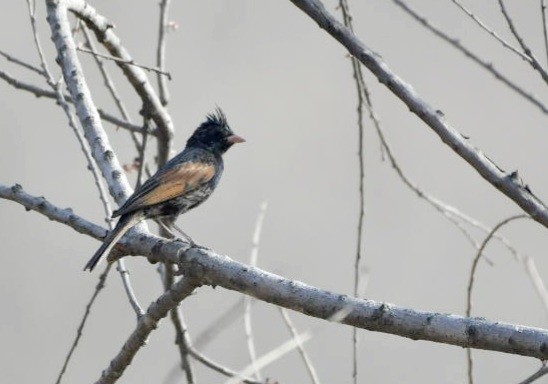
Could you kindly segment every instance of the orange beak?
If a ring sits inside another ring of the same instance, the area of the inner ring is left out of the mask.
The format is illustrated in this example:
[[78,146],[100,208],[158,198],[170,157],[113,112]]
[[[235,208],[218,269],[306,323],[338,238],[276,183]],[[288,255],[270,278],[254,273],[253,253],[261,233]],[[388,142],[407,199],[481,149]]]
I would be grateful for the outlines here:
[[227,141],[232,144],[241,143],[245,142],[246,140],[241,137],[237,135],[232,135],[226,138]]

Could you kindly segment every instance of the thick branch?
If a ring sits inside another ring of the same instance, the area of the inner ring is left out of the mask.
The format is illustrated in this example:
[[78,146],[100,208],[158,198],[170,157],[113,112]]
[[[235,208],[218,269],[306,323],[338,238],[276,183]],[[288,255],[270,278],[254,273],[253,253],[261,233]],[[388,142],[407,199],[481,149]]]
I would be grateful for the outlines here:
[[507,173],[496,165],[478,149],[473,146],[458,132],[446,122],[442,114],[437,111],[417,94],[412,87],[397,76],[384,62],[379,55],[370,50],[347,28],[326,11],[322,3],[318,0],[290,0],[302,10],[339,42],[366,67],[401,100],[422,120],[435,131],[441,139],[445,143],[474,168],[485,179],[511,199],[533,218],[544,226],[548,227],[548,209],[536,196],[532,194],[528,187],[520,182],[516,172]]
[[[243,264],[209,250],[194,248],[190,249],[187,243],[167,240],[135,229],[122,238],[119,248],[127,253],[146,256],[155,261],[177,263],[186,277],[204,284],[219,286],[252,296],[258,299],[318,318],[326,319],[343,309],[350,309],[349,314],[340,323],[364,329],[397,335],[415,340],[425,340],[465,347],[503,352],[533,357],[543,360],[548,359],[548,331],[544,329],[494,322],[481,318],[467,318],[461,316],[419,311],[389,304],[355,298],[323,290]],[[25,193],[20,186],[8,187],[0,185],[0,196],[20,203],[28,208],[42,213],[51,219],[65,223],[79,232],[101,239],[105,230],[73,214],[71,210],[62,210],[47,202],[44,198],[31,196]]]
[[118,354],[111,362],[108,368],[104,370],[101,377],[95,384],[110,384],[116,382],[118,378],[122,375],[125,369],[130,365],[133,358],[138,351],[144,344],[150,333],[156,328],[159,321],[166,316],[171,309],[176,308],[181,301],[193,292],[196,287],[200,285],[196,280],[184,278],[176,283],[153,303],[149,307],[144,315],[140,317],[136,328],[130,336]]
[[[100,43],[108,50],[111,55],[124,61],[117,63],[142,100],[145,108],[144,113],[151,117],[158,127],[158,137],[163,140],[169,141],[173,135],[173,125],[171,118],[162,104],[144,71],[140,68],[130,64],[134,60],[122,45],[120,40],[113,31],[113,25],[105,18],[97,13],[97,11],[83,0],[64,0],[60,2],[66,5],[68,9],[84,20],[87,24],[95,33]],[[159,165],[168,161],[170,148],[163,148],[162,152],[158,154]]]
[[77,57],[76,47],[68,20],[67,8],[64,1],[47,0],[47,18],[52,31],[52,37],[58,52],[57,60],[60,65],[78,116],[91,149],[92,154],[108,184],[114,198],[119,204],[123,203],[132,192],[131,188],[117,159],[114,155],[110,146],[108,138],[103,129],[99,115],[91,96],[90,91],[85,81],[81,65]]

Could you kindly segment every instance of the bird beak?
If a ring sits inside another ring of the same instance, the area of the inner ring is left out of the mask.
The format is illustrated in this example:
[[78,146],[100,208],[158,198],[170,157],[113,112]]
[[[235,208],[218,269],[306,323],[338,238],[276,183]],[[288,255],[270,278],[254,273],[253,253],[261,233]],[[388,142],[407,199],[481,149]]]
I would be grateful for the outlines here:
[[237,135],[232,135],[226,138],[227,141],[232,144],[241,143],[245,142],[246,140],[241,137]]

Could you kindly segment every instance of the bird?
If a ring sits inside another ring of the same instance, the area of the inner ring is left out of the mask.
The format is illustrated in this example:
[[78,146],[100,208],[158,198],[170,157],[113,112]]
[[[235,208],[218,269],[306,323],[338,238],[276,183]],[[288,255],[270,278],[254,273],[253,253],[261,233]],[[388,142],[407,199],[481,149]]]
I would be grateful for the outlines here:
[[[203,203],[212,194],[219,182],[224,169],[223,154],[235,144],[245,142],[243,138],[234,133],[228,123],[225,115],[221,109],[217,108],[214,112],[207,115],[205,121],[199,125],[187,141],[185,149],[170,160],[139,187],[133,193],[118,210],[113,211],[112,218],[120,217],[115,227],[105,238],[103,243],[83,268],[91,272],[104,256],[108,255],[117,242],[122,238],[127,231],[144,219],[154,219],[168,228],[172,228],[177,217]],[[193,245],[192,239],[185,235]]]

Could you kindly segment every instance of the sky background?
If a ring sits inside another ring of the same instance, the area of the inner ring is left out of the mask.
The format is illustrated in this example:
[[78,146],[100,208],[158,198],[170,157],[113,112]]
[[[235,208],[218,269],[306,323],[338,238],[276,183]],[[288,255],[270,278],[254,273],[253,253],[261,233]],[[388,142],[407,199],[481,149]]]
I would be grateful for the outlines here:
[[[198,242],[242,262],[248,262],[254,226],[261,202],[268,201],[258,263],[258,267],[330,291],[352,294],[358,213],[358,136],[355,87],[347,51],[289,1],[172,1],[168,18],[179,26],[167,36],[167,68],[174,78],[169,84],[171,99],[168,108],[175,125],[174,148],[181,151],[189,135],[218,104],[224,110],[234,131],[248,140],[225,155],[225,172],[219,188],[207,203],[181,217],[177,223]],[[389,0],[350,1],[356,35],[434,107],[441,110],[451,124],[504,170],[515,170],[542,200],[548,196],[546,169],[548,133],[545,114],[415,22]],[[0,200],[0,249],[5,265],[0,271],[0,295],[4,315],[0,327],[0,381],[8,383],[55,382],[100,272],[82,273],[82,267],[100,243],[9,201]],[[365,192],[366,206],[363,249],[367,280],[364,297],[416,309],[464,315],[467,282],[475,250],[454,225],[408,189],[381,154],[379,141],[369,121],[365,122]],[[0,114],[3,120],[0,144],[0,184],[21,184],[25,190],[104,226],[104,213],[93,179],[63,112],[50,100],[36,97],[0,82]],[[490,226],[521,210],[482,178],[364,68],[378,116],[402,170],[424,190]],[[466,378],[465,349],[361,330],[359,349],[360,382],[407,383],[463,383]],[[485,251],[495,265],[480,262],[475,286],[473,315],[500,321],[546,328],[547,314],[522,265],[495,240]],[[127,300],[118,274],[113,271],[94,307],[64,383],[85,383],[95,381],[135,326],[135,316]],[[548,99],[541,77],[462,14],[451,1],[413,0],[408,3],[541,100]],[[89,3],[116,25],[115,31],[136,62],[154,66],[158,29],[159,1],[138,2],[97,0]],[[165,319],[133,361],[119,383],[169,383],[165,379],[179,361],[172,324]],[[323,383],[351,383],[351,327],[329,324],[306,345]],[[518,383],[541,366],[534,359],[492,352],[474,351],[476,382]],[[18,1],[0,14],[0,50],[38,65],[25,1]],[[242,296],[220,288],[202,287],[182,305],[192,339]],[[523,255],[533,257],[543,278],[548,274],[547,230],[534,222],[524,220],[510,224],[501,231]],[[252,317],[257,352],[261,356],[290,337],[275,305],[256,303]],[[203,353],[236,370],[249,364],[241,318],[203,349]],[[542,63],[546,63],[539,2],[506,1],[515,22]],[[138,299],[144,308],[163,292],[156,268],[141,257],[126,258]],[[309,379],[296,351],[265,368],[262,375],[284,383],[306,383]],[[116,111],[90,56],[82,53],[80,57],[96,105],[112,113]],[[495,1],[466,2],[475,14],[515,45]],[[121,163],[130,163],[136,155],[128,133],[107,123],[103,124]],[[38,2],[38,25],[51,70],[60,77],[43,2]],[[134,121],[139,122],[139,101],[115,65],[107,63]],[[1,59],[0,68],[21,79],[47,87],[38,76]],[[223,378],[195,363],[199,383],[222,382]],[[300,331],[325,323],[293,312],[292,317]],[[341,17],[335,1],[325,1],[326,8]],[[486,235],[472,229],[478,243]],[[134,186],[135,173],[128,176]]]

